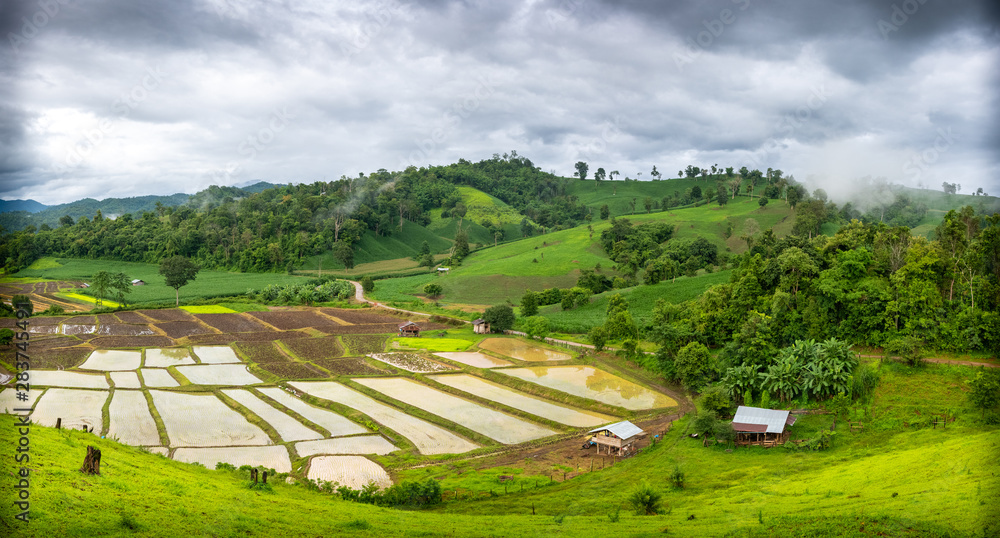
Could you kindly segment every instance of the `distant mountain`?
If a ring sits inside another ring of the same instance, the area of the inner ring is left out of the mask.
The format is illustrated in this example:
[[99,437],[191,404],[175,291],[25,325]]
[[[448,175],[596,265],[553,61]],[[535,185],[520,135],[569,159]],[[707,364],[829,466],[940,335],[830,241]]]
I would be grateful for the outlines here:
[[164,206],[178,206],[186,204],[204,208],[205,204],[215,205],[226,196],[236,199],[279,186],[265,181],[256,181],[242,187],[225,187],[211,186],[193,195],[182,193],[164,196],[151,195],[123,198],[109,198],[99,201],[92,198],[88,198],[64,204],[46,206],[32,200],[24,200],[0,201],[0,228],[9,231],[19,230],[31,225],[39,227],[43,224],[58,228],[60,218],[67,215],[75,221],[83,217],[92,218],[99,210],[106,217],[113,218],[128,213],[137,216],[144,212],[154,212],[158,203]]
[[280,185],[271,183],[264,181],[257,181],[241,186],[237,186],[246,193],[251,194],[261,192],[268,189],[273,188]]
[[21,200],[0,200],[0,213],[16,211],[25,211],[29,213],[36,213],[49,207],[34,200]]

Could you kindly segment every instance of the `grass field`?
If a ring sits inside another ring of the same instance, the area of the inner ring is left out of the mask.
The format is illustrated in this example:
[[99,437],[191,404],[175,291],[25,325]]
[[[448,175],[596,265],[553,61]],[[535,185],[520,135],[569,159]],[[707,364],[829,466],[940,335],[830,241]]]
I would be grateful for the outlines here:
[[610,291],[593,296],[589,304],[563,312],[561,305],[549,305],[540,308],[539,313],[549,319],[551,330],[572,333],[585,333],[592,327],[603,324],[606,319],[607,306],[611,296],[621,294],[629,304],[629,310],[639,327],[651,321],[654,307],[660,298],[675,304],[695,298],[713,285],[724,283],[728,281],[731,269],[709,274],[702,273],[695,277],[678,277],[675,282],[667,281],[652,285],[646,285]]
[[[18,510],[11,502],[0,503],[0,530],[4,535],[37,537],[124,534],[140,536],[269,536],[273,535],[402,536],[430,535],[475,536],[579,536],[592,534],[595,529],[627,536],[662,534],[687,536],[996,536],[1000,481],[995,456],[1000,437],[995,427],[982,426],[964,400],[965,385],[974,369],[933,365],[915,370],[895,363],[882,366],[883,381],[871,406],[869,428],[853,435],[839,419],[832,449],[820,452],[753,448],[727,452],[723,446],[707,447],[685,435],[687,419],[677,422],[659,444],[628,460],[599,462],[590,473],[590,457],[544,464],[530,459],[498,464],[503,455],[468,459],[454,458],[429,466],[393,470],[393,481],[438,478],[447,502],[431,510],[397,510],[347,502],[278,477],[267,490],[248,490],[246,472],[212,470],[179,462],[78,431],[33,426],[30,433],[31,455],[30,525],[13,519]],[[641,477],[664,496],[663,508],[656,516],[635,516],[624,501]],[[802,415],[793,430],[795,437],[808,438],[831,426],[831,415]],[[0,450],[13,454],[18,438],[13,416],[0,415]],[[914,427],[911,419],[946,409],[957,417],[947,428]],[[88,444],[102,450],[102,475],[81,475],[78,470]],[[14,479],[0,481],[0,497],[16,498]],[[685,488],[672,488],[667,478],[677,468],[685,474]],[[293,460],[293,473],[301,478],[304,460]],[[458,489],[462,500],[451,500]],[[500,474],[513,478],[501,483]]]
[[[133,286],[127,300],[129,304],[166,303],[174,304],[175,290],[165,285],[164,278],[158,273],[159,265],[128,262],[68,258],[43,258],[39,261],[44,268],[38,269],[27,268],[17,273],[16,277],[57,280],[89,281],[94,274],[101,270],[126,273],[130,279],[141,279],[147,283],[143,286]],[[296,284],[305,282],[307,278],[275,273],[243,273],[203,270],[197,274],[196,279],[180,289],[180,302],[244,294],[249,288],[260,289],[272,284]],[[107,306],[116,306],[105,300]],[[79,289],[70,293],[79,293]]]

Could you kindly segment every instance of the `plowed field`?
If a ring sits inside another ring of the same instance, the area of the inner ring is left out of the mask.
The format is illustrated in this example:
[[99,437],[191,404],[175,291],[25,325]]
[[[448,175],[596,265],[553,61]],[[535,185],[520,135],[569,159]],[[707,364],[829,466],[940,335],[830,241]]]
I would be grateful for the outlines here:
[[311,338],[294,340],[286,342],[285,345],[298,357],[307,361],[340,357],[343,352],[343,348],[336,337],[322,337],[320,338]]
[[236,313],[237,314],[201,314],[195,315],[198,319],[224,333],[256,332],[261,331],[274,331],[270,328],[256,320],[245,315]]

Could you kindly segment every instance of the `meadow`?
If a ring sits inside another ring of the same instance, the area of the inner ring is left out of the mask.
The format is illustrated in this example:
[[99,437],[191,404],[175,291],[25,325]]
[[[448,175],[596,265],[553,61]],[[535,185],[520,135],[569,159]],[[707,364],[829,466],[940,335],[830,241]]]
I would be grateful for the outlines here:
[[[159,264],[153,264],[72,258],[43,258],[15,275],[15,277],[50,280],[68,280],[86,282],[98,271],[124,272],[132,279],[142,279],[146,285],[132,287],[127,299],[128,304],[175,304],[175,290],[165,284],[164,277],[159,274]],[[243,273],[203,270],[197,274],[196,279],[180,289],[180,299],[184,302],[245,294],[248,289],[261,289],[272,284],[282,285],[304,283],[308,278],[277,273]],[[59,294],[71,299],[75,293],[93,296],[89,290],[73,289],[68,294]],[[106,300],[105,306],[115,307]]]

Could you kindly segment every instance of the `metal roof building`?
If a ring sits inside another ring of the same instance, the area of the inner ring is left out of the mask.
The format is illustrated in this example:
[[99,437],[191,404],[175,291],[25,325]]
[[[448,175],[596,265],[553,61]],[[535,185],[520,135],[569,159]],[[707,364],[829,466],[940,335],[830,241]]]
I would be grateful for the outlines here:
[[795,424],[796,417],[792,415],[786,410],[776,410],[744,406],[739,406],[732,422],[733,429],[737,432],[737,445],[747,445],[751,444],[763,446],[772,446],[787,440],[788,434],[785,427]]
[[628,451],[628,447],[639,437],[645,433],[642,429],[627,420],[596,428],[587,433],[596,434],[590,439],[597,444],[599,454],[601,445],[607,446],[609,453],[612,448],[617,448],[620,455],[624,449]]

